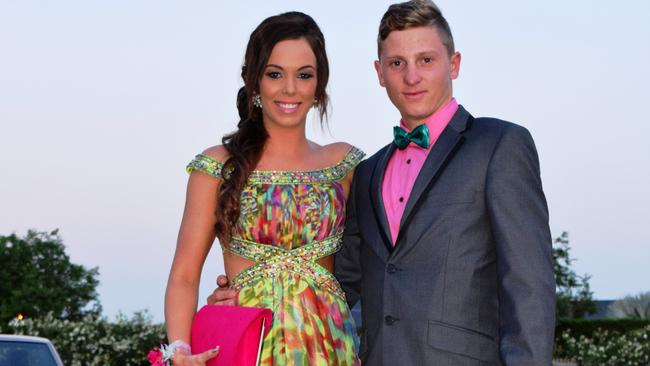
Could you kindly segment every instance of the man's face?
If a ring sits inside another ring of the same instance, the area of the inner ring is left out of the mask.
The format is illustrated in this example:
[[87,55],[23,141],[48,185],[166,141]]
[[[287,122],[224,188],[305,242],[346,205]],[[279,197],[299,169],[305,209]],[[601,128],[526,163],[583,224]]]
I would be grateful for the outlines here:
[[385,87],[391,101],[398,109],[406,126],[413,128],[420,124],[452,98],[452,80],[457,78],[459,71],[461,55],[457,52],[450,56],[442,42],[434,26],[425,26],[391,32],[383,42],[379,61],[375,61],[375,66],[381,86]]

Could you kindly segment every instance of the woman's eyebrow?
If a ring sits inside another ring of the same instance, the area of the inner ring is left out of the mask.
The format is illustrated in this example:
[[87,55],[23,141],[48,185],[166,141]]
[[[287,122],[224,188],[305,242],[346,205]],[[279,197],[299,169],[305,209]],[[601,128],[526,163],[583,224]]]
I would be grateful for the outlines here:
[[[268,64],[267,63],[266,68],[271,67],[278,68],[276,69],[284,70],[284,68],[282,66],[274,64]],[[309,68],[316,69],[316,67],[310,64],[308,64],[299,68],[298,70],[301,70]]]

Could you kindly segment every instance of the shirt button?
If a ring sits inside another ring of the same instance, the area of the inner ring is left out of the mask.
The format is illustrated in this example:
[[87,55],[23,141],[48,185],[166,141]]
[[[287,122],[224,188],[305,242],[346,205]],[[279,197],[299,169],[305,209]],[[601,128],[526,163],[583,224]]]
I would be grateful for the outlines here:
[[400,197],[399,200],[399,202],[403,202],[404,201],[404,197]]
[[399,320],[399,319],[393,317],[389,315],[385,316],[385,323],[390,326],[394,324],[395,322]]
[[406,164],[410,164],[411,163],[411,159],[407,159]]
[[389,274],[393,274],[397,272],[397,267],[395,265],[391,264],[390,263],[387,267],[387,271]]

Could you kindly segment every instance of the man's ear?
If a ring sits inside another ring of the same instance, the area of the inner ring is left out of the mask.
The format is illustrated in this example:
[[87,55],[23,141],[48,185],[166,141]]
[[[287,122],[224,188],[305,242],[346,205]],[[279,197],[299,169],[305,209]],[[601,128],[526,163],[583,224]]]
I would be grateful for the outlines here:
[[450,63],[451,63],[450,77],[453,81],[454,80],[459,76],[461,60],[461,55],[459,52],[455,52],[451,57]]
[[385,84],[381,68],[381,65],[379,60],[375,60],[377,61],[374,61],[374,66],[377,73],[378,78],[379,82],[382,87],[385,87]]

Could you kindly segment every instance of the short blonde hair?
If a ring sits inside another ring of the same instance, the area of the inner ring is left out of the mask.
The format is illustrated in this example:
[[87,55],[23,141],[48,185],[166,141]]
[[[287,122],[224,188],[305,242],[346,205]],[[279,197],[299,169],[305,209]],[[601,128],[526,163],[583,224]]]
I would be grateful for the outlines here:
[[430,0],[412,0],[407,2],[392,4],[383,16],[380,23],[377,41],[379,58],[381,55],[381,51],[382,43],[392,31],[398,31],[416,27],[429,26],[434,26],[443,44],[446,48],[449,56],[453,55],[455,51],[453,38],[450,27],[439,8]]

